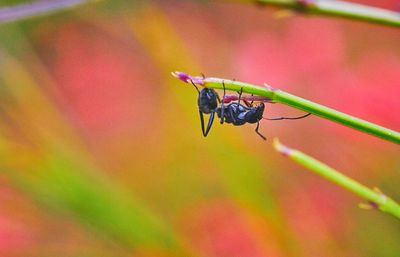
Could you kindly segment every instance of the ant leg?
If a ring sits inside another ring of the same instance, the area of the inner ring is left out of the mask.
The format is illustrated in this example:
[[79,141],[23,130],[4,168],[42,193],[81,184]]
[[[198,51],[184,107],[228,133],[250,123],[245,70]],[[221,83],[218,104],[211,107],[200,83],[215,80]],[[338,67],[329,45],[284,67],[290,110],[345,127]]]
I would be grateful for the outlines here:
[[221,103],[221,100],[218,94],[216,92],[216,95],[218,103]]
[[255,131],[263,140],[266,140],[266,137],[259,132],[259,127],[260,123],[258,121],[257,124]]
[[240,104],[241,98],[243,92],[243,88],[240,89],[242,90],[240,90],[238,99],[237,106],[241,105]]
[[204,80],[205,78],[205,77],[204,73],[200,73],[200,75],[201,75]]
[[228,108],[227,110],[229,114],[228,116],[230,119],[230,123],[234,124],[235,125],[243,125],[241,121],[240,121],[237,116],[236,118],[237,114],[234,112],[238,110],[236,110],[233,108]]
[[[235,114],[233,109],[232,108],[228,111],[230,111],[230,116],[232,120],[232,123],[235,124],[239,124],[239,120],[235,118],[239,118],[234,116],[236,115]],[[237,107],[237,112],[239,113],[240,108],[240,104],[241,98],[243,92],[243,88],[242,87],[239,93],[238,102],[236,103]],[[242,123],[241,125],[243,125]]]
[[204,121],[203,112],[199,111],[201,126],[202,132],[204,137],[206,137],[205,129],[204,125]]
[[224,122],[224,116],[225,110],[224,101],[226,94],[226,90],[224,80],[222,81],[223,89],[223,93],[224,91],[221,103],[221,105],[220,110],[221,108],[220,123],[223,124]]
[[270,118],[264,118],[263,116],[263,119],[270,120],[294,120],[301,119],[307,117],[311,115],[311,113],[307,113],[307,114],[301,116],[295,117],[286,117]]
[[250,104],[247,100],[243,99],[242,101],[244,102],[247,107],[252,107],[253,100],[252,102],[251,100]]
[[204,131],[203,133],[204,137],[206,137],[208,134],[212,126],[214,118],[215,112],[212,112],[210,115],[208,122],[207,128],[204,134]]
[[[250,103],[250,106],[249,107],[253,106],[253,104],[254,100],[253,99]],[[255,95],[251,94],[252,97]]]
[[195,88],[200,95],[200,92],[196,85],[194,84],[192,80],[190,80],[191,83]]

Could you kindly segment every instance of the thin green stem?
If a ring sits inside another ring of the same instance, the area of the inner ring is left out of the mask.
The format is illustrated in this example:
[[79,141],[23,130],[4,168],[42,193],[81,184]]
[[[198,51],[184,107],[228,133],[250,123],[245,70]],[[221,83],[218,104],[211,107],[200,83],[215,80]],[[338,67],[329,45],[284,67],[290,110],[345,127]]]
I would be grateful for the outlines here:
[[211,78],[193,77],[187,74],[180,72],[175,72],[174,76],[186,82],[192,81],[197,84],[205,87],[219,89],[223,89],[222,81],[224,83],[226,90],[239,91],[243,88],[243,92],[268,98],[273,102],[280,103],[311,113],[315,115],[363,132],[386,140],[400,145],[400,133],[364,120],[352,116],[335,110],[330,108],[296,96],[270,86],[266,85],[263,87],[258,86],[247,83],[225,79],[217,78]]
[[329,166],[297,150],[288,147],[282,144],[276,139],[274,139],[274,145],[275,149],[284,155],[313,172],[321,176],[355,194],[367,200],[369,205],[360,205],[363,206],[368,206],[371,208],[376,208],[382,211],[390,214],[400,219],[400,205],[392,199],[384,194],[378,189],[373,190],[346,176]]
[[99,1],[101,0],[58,0],[56,1],[41,1],[25,3],[18,5],[14,5],[10,6],[0,7],[0,23],[5,23],[22,20],[33,17],[41,16],[63,10],[75,7],[81,5]]
[[400,27],[400,13],[392,11],[360,4],[345,2],[346,1],[326,0],[237,0],[235,1],[254,3],[254,2],[265,5],[269,5],[289,9],[303,13],[313,15],[319,15],[337,17],[374,23],[396,27]]

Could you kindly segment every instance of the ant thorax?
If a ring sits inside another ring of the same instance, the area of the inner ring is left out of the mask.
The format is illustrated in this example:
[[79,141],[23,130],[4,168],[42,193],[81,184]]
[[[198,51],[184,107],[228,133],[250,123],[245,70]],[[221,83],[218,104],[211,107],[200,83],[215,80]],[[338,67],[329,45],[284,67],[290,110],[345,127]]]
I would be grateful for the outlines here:
[[252,109],[236,102],[235,103],[231,103],[227,105],[223,105],[216,110],[218,117],[223,119],[223,122],[230,123],[237,126],[245,124],[247,121],[247,115],[251,110]]

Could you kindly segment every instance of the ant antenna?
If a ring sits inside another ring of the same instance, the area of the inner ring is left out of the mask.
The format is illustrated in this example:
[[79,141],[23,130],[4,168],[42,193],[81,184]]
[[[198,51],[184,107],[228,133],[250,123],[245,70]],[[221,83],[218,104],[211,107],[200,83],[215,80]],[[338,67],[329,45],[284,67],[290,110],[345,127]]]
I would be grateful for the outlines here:
[[283,117],[271,118],[267,118],[263,117],[263,119],[268,120],[295,120],[304,118],[309,116],[313,113],[308,113],[306,114],[301,116],[295,117]]
[[197,87],[191,79],[190,80],[191,84],[194,86],[198,93],[200,93],[199,89]]

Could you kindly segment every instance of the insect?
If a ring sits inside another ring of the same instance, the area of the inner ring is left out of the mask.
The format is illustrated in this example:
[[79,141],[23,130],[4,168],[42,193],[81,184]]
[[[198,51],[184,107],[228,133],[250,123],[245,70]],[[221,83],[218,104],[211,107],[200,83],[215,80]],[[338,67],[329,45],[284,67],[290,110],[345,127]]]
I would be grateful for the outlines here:
[[[264,141],[267,138],[259,132],[260,122],[261,119],[272,120],[292,120],[304,118],[312,114],[310,113],[297,117],[289,117],[267,118],[263,117],[265,106],[264,102],[270,102],[271,99],[255,96],[242,97],[242,87],[238,97],[229,95],[226,95],[225,85],[222,81],[224,92],[222,100],[214,89],[204,88],[200,91],[194,83],[190,81],[197,91],[198,93],[198,105],[202,131],[204,137],[207,136],[212,126],[216,112],[220,119],[220,123],[223,124],[224,122],[239,126],[243,125],[247,123],[253,124],[257,124],[255,131]],[[204,114],[210,114],[207,124],[207,127],[204,126]],[[254,101],[261,102],[257,105],[253,106]],[[242,100],[246,105],[240,104]]]

